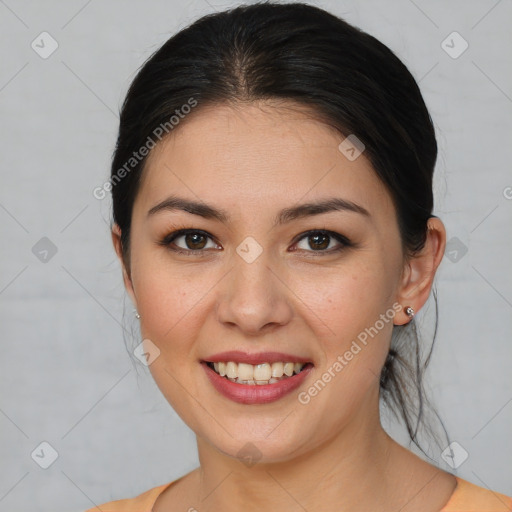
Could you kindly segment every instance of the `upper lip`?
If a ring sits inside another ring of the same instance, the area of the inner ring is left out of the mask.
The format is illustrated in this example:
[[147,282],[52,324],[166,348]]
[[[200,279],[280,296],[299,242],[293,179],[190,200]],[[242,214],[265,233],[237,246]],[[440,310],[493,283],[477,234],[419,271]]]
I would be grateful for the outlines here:
[[255,365],[264,363],[285,362],[303,363],[305,364],[311,362],[309,359],[290,354],[278,352],[266,352],[250,353],[239,351],[226,351],[209,356],[203,360],[207,362],[230,362],[243,363]]

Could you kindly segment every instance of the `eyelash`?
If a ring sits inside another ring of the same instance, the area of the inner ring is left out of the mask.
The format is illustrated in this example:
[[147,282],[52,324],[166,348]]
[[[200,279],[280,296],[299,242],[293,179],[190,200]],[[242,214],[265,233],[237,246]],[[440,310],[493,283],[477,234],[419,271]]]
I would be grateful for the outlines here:
[[[321,229],[315,229],[299,234],[293,245],[297,244],[302,240],[316,234],[324,235],[334,239],[341,244],[338,248],[326,250],[306,250],[306,252],[313,253],[314,257],[326,254],[331,254],[340,252],[345,249],[353,246],[352,242],[344,236],[338,233],[332,231]],[[172,247],[172,243],[179,237],[189,234],[199,234],[208,238],[214,241],[212,237],[207,232],[197,229],[180,229],[172,232],[159,241],[159,245],[167,247],[171,251],[189,256],[199,256],[203,254],[206,249],[185,249],[177,247]]]

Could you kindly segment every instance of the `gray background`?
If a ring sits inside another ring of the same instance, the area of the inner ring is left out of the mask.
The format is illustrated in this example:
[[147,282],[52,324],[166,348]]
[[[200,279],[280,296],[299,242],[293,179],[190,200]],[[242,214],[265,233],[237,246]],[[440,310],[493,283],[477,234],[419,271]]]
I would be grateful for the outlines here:
[[[124,347],[123,328],[131,346],[139,342],[131,304],[124,292],[121,275],[109,237],[110,200],[96,200],[91,192],[106,180],[118,123],[117,111],[139,65],[173,33],[203,14],[236,4],[201,0],[184,3],[176,1],[46,1],[0,0],[1,65],[0,69],[1,155],[0,221],[0,326],[2,343],[0,413],[1,449],[0,510],[79,511],[109,500],[132,496],[186,473],[197,465],[195,438],[162,397],[146,368],[133,363]],[[376,36],[396,52],[418,80],[436,125],[440,150],[436,178],[436,211],[447,225],[450,251],[443,260],[438,276],[440,323],[435,352],[428,375],[431,396],[453,439],[470,454],[455,474],[482,486],[512,495],[511,445],[512,405],[511,357],[512,303],[512,198],[511,150],[512,76],[510,62],[512,7],[510,0],[447,1],[339,1],[315,2]],[[50,452],[37,447],[46,440],[59,454],[49,469],[42,469],[30,455],[35,449],[41,462]],[[44,30],[58,42],[58,49],[45,60],[31,48],[32,40],[48,51],[51,41],[40,42]],[[42,261],[40,241],[47,236],[58,250]],[[455,30],[470,44],[465,52],[453,59],[464,43],[455,36],[441,43]],[[389,426],[399,439],[403,433],[395,426]],[[441,468],[451,469],[436,453]]]

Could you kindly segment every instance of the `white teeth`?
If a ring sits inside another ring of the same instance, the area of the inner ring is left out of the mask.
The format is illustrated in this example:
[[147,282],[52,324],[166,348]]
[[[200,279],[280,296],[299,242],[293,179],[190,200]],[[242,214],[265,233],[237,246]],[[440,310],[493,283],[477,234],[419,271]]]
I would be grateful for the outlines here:
[[254,365],[243,363],[236,363],[232,361],[226,362],[217,362],[213,363],[213,367],[218,374],[223,377],[227,377],[230,381],[248,385],[262,385],[271,384],[277,382],[283,378],[291,377],[294,373],[297,374],[304,368],[304,363],[283,362],[265,363]]
[[228,378],[230,378],[234,379],[238,377],[238,365],[234,362],[228,362],[226,366],[226,374]]
[[252,365],[243,363],[239,363],[238,366],[238,370],[237,375],[240,380],[249,381],[249,380],[253,380],[254,376],[254,369]]
[[288,362],[290,363],[285,363],[284,368],[284,374],[288,376],[292,376],[294,371],[294,363]]
[[282,377],[284,372],[284,366],[282,362],[274,362],[276,363],[272,363],[271,372],[272,377],[277,378]]
[[270,364],[266,363],[254,366],[254,380],[256,380],[258,384],[259,382],[260,381],[268,381],[271,377],[271,368]]

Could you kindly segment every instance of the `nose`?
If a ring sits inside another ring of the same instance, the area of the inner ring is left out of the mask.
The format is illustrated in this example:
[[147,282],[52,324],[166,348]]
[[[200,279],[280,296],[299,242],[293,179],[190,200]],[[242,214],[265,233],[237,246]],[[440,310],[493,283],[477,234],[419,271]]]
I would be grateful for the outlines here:
[[235,253],[234,258],[234,266],[224,279],[218,292],[218,298],[216,310],[218,321],[230,328],[237,328],[247,336],[255,336],[270,332],[289,323],[293,315],[293,311],[291,303],[292,292],[287,288],[285,280],[275,268],[271,268],[270,263],[263,252],[256,260],[249,263]]

